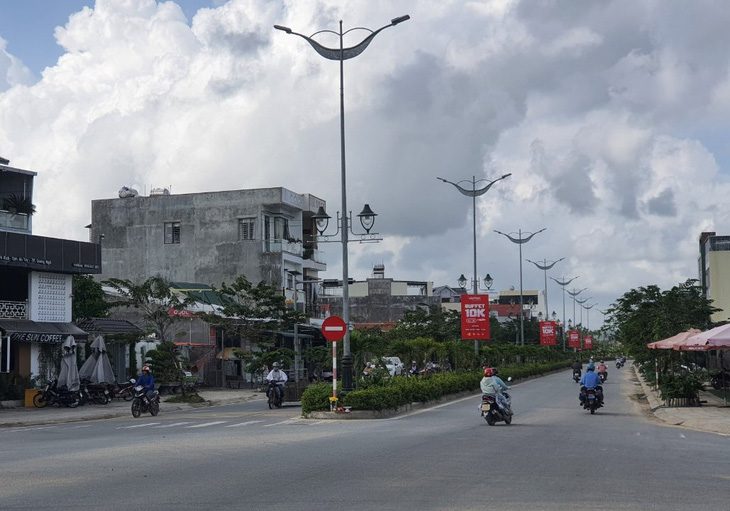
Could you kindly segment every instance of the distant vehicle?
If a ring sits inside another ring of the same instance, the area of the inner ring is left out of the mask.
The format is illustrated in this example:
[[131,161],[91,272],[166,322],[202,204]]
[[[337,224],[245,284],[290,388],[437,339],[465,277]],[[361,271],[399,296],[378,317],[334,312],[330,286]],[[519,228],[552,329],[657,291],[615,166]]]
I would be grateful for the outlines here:
[[382,363],[388,370],[391,376],[395,376],[402,375],[404,370],[404,365],[401,360],[397,357],[382,357],[381,359]]

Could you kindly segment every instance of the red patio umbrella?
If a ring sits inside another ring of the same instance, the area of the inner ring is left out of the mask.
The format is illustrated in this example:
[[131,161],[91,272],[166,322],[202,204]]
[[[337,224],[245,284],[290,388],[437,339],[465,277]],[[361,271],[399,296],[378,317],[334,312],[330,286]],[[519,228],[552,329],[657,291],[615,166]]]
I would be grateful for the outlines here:
[[652,349],[673,349],[676,344],[685,340],[689,337],[701,332],[697,329],[690,329],[690,330],[677,334],[669,338],[647,344],[647,348]]
[[714,328],[688,337],[684,340],[675,344],[672,349],[683,351],[700,351],[721,350],[730,349],[730,324],[726,324]]

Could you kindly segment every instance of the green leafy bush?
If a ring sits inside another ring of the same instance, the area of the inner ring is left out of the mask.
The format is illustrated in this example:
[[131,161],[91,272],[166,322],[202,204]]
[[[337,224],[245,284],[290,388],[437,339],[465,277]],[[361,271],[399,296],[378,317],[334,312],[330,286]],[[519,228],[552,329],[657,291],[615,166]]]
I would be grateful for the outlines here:
[[307,413],[315,411],[328,411],[330,408],[330,404],[329,399],[332,395],[332,383],[318,383],[320,384],[309,385],[302,394],[301,400],[302,412]]
[[697,402],[699,397],[699,391],[704,388],[703,382],[706,380],[706,371],[701,369],[692,371],[684,371],[673,373],[668,373],[660,376],[659,386],[660,396],[662,400],[677,399],[685,399],[692,403]]

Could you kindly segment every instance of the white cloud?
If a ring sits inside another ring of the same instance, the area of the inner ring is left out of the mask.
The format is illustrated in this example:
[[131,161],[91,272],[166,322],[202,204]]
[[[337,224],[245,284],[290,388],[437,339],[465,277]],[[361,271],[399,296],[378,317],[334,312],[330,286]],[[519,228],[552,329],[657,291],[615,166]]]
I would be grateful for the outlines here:
[[[378,28],[395,16],[410,13],[412,20],[382,32],[362,55],[345,63],[348,200],[354,211],[367,201],[379,214],[377,228],[387,239],[382,244],[352,245],[351,274],[355,279],[370,276],[372,263],[385,263],[386,276],[454,285],[459,274],[470,275],[472,266],[472,203],[450,186],[435,180],[492,179],[510,171],[512,175],[478,199],[478,272],[494,276],[496,290],[519,285],[518,247],[493,232],[548,229],[523,246],[523,256],[535,260],[565,258],[550,275],[581,276],[574,285],[587,288],[601,310],[630,288],[650,284],[668,287],[696,275],[697,241],[701,229],[728,233],[727,176],[706,135],[728,132],[730,71],[728,13],[719,3],[692,4],[693,23],[679,32],[674,28],[687,17],[687,6],[630,0],[562,4],[507,0],[484,2],[450,0],[436,4],[410,0],[394,5],[383,0],[333,1],[232,0],[199,12],[189,21],[175,3],[146,0],[98,0],[93,8],[80,11],[54,33],[67,53],[34,84],[28,70],[0,45],[0,153],[17,166],[37,171],[35,233],[84,239],[92,199],[114,197],[122,184],[149,191],[150,187],[171,186],[173,193],[271,186],[312,193],[327,200],[332,214],[339,208],[339,63],[322,59],[302,39],[272,29],[278,23],[308,35],[318,30],[364,26]],[[524,263],[524,289],[543,289],[543,273]],[[339,272],[340,246],[327,246],[331,277]],[[558,286],[550,286],[550,306],[563,302]],[[366,32],[353,31],[345,44],[357,43]]]

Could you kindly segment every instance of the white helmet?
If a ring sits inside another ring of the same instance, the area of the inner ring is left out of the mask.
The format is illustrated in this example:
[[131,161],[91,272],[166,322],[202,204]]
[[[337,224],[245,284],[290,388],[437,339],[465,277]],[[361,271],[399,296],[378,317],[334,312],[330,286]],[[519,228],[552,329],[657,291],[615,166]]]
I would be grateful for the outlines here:
[[277,362],[275,362],[274,361],[273,366],[274,369],[278,369],[280,366],[281,365]]

